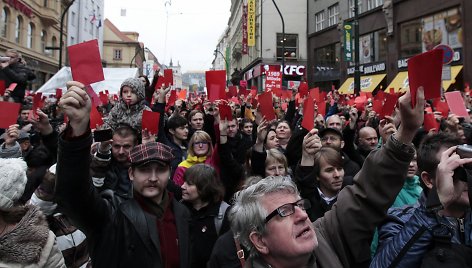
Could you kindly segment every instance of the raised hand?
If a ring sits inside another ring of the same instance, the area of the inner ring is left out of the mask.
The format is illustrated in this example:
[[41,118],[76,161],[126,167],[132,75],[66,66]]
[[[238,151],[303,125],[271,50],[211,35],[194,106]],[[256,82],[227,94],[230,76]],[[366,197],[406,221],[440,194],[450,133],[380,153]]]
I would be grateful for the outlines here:
[[75,81],[67,82],[68,91],[64,94],[59,102],[59,106],[63,109],[64,113],[68,116],[70,125],[72,129],[72,136],[79,136],[85,133],[89,127],[90,114],[91,108],[91,101],[89,97],[84,89],[85,88],[83,84]]
[[380,120],[380,123],[378,127],[380,135],[382,138],[383,142],[386,142],[390,136],[391,135],[397,131],[397,128],[395,127],[394,120],[391,116],[385,116],[385,119]]
[[35,129],[41,133],[43,135],[48,135],[52,133],[53,132],[53,128],[49,121],[49,119],[47,115],[41,110],[38,108],[36,111],[36,112],[38,116],[38,120],[32,120],[30,121],[33,125]]
[[422,126],[424,119],[424,108],[425,102],[424,95],[424,91],[423,87],[419,87],[417,91],[416,102],[415,108],[411,108],[411,95],[409,91],[398,100],[400,117],[401,119],[401,124],[397,133],[395,136],[396,139],[405,144],[410,144],[412,141],[418,129]]

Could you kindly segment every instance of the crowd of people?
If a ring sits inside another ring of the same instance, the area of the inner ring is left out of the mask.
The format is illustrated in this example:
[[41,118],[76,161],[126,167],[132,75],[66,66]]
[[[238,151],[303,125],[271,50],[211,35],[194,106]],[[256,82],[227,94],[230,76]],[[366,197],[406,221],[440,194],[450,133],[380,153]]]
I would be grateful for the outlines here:
[[[253,94],[239,95],[236,99],[210,102],[201,94],[169,103],[170,87],[158,88],[145,77],[124,79],[117,99],[110,97],[108,102],[96,108],[82,83],[69,81],[63,97],[46,102],[34,111],[31,99],[5,92],[3,101],[13,100],[22,103],[17,123],[4,130],[0,148],[0,267],[274,267],[438,267],[472,267],[472,219],[467,181],[472,182],[467,166],[472,160],[459,153],[458,144],[472,144],[471,119],[436,112],[420,86],[414,100],[409,92],[400,97],[393,115],[381,116],[372,109],[372,99],[353,105],[341,100],[349,97],[332,90],[321,103],[326,105],[326,114],[315,112],[313,129],[303,129],[303,102],[294,88],[290,99],[272,96],[277,120],[267,120],[258,107]],[[155,134],[142,126],[143,111],[159,112],[158,130]],[[440,127],[427,131],[423,126],[425,108],[431,109]],[[104,125],[90,127],[90,115],[93,108],[100,110]],[[221,117],[218,103],[230,105],[233,118]],[[111,139],[97,141],[97,131],[112,130]],[[2,73],[8,75],[15,63],[2,64]],[[464,104],[472,109],[472,101],[464,91]]]

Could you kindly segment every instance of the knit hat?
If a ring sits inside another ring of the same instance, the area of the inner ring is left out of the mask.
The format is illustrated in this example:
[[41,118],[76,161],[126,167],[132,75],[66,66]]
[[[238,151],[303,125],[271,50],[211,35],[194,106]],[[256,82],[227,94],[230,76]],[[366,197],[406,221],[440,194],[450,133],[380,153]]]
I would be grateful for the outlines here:
[[138,78],[126,78],[122,83],[120,89],[120,94],[121,96],[121,92],[124,86],[127,86],[131,88],[133,92],[137,95],[138,99],[138,102],[143,100],[145,98],[145,94],[144,85],[142,81]]
[[19,158],[10,158],[8,159],[0,158],[0,210],[5,211],[11,209],[24,193],[25,188],[27,180],[26,172],[27,168],[27,165],[25,161]]

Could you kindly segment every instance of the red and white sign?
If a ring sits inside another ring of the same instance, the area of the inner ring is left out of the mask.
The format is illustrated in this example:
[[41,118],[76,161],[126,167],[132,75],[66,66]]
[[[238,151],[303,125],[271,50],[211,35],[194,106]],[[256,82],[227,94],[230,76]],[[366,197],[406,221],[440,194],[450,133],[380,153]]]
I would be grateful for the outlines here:
[[242,32],[243,30],[242,35],[243,38],[242,43],[242,53],[243,55],[247,55],[248,53],[248,36],[247,23],[248,9],[247,5],[243,5],[243,16],[242,23],[243,21]]
[[444,51],[443,56],[443,65],[445,65],[449,64],[453,61],[454,57],[454,51],[450,46],[442,44],[435,46],[434,49],[440,49]]
[[282,74],[280,70],[281,69],[280,65],[264,65],[264,69],[266,76],[265,87],[267,92],[278,90],[281,90],[282,86]]

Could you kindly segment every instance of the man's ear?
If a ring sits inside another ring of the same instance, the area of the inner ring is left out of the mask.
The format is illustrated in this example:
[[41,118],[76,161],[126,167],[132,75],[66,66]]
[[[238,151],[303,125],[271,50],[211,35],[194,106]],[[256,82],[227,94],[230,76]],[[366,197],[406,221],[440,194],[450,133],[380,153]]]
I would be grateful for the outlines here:
[[342,139],[341,141],[341,149],[343,149],[345,144],[345,143]]
[[134,180],[134,176],[133,172],[132,167],[129,167],[128,172],[129,178],[132,182]]
[[432,175],[425,171],[422,171],[420,175],[421,179],[428,189],[432,189],[433,185],[435,184],[434,180],[435,178],[430,176]]
[[249,238],[252,243],[258,252],[263,255],[267,255],[269,253],[269,249],[266,245],[265,241],[260,233],[254,231],[250,233]]

